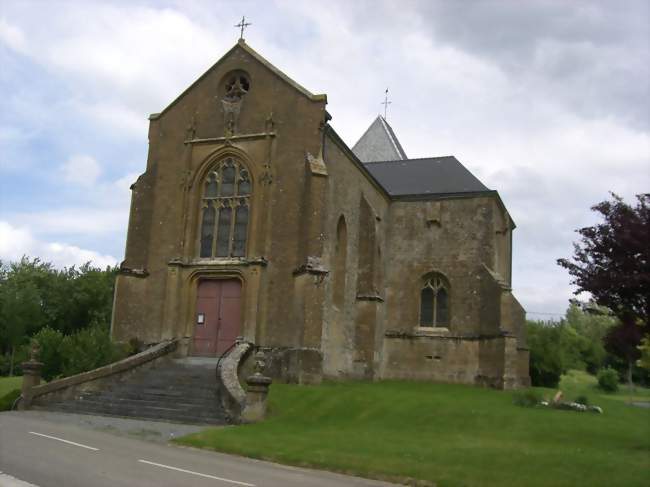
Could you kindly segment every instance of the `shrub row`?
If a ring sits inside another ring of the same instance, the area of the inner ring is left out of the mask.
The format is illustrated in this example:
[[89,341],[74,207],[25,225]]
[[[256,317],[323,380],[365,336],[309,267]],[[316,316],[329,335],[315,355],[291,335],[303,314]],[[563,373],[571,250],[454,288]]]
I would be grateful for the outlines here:
[[43,328],[33,338],[38,341],[41,350],[40,361],[44,364],[42,374],[43,378],[48,381],[60,377],[66,377],[94,369],[121,359],[127,356],[129,351],[127,346],[111,342],[109,333],[105,326],[94,325],[70,335],[65,335],[60,332],[49,327]]

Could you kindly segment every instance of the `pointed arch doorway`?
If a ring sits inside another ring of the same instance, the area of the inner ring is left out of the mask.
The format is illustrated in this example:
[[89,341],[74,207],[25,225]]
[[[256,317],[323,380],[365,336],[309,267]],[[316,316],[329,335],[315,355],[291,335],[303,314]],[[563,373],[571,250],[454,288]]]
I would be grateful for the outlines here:
[[201,279],[198,284],[197,290],[196,315],[192,354],[196,356],[220,356],[233,344],[241,332],[241,281],[234,279]]

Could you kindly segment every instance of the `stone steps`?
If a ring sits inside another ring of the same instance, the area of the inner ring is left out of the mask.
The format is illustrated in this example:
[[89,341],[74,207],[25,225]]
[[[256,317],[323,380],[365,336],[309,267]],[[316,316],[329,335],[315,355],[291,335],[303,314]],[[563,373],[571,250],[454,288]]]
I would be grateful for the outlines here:
[[218,399],[215,395],[209,400],[204,400],[200,398],[185,397],[181,398],[150,395],[140,395],[133,393],[127,395],[123,394],[118,395],[103,393],[97,394],[77,396],[76,401],[86,403],[100,403],[104,402],[119,404],[129,406],[137,406],[137,405],[187,410],[194,409],[202,409],[209,404],[216,405]]
[[159,420],[199,424],[226,424],[227,420],[219,397],[214,366],[169,360],[158,365],[154,368],[149,368],[135,372],[123,382],[117,383],[103,390],[82,392],[76,395],[75,399],[49,403],[37,408],[54,411],[84,414],[90,414]]
[[39,407],[34,409],[45,409],[49,411],[54,411],[68,413],[120,417],[125,418],[175,422],[180,423],[197,424],[220,425],[227,423],[226,419],[222,416],[218,414],[188,414],[181,411],[164,411],[159,409],[153,410],[147,408],[127,409],[122,409],[110,406],[104,407],[86,407],[78,405],[73,405],[53,404],[43,408]]
[[[208,390],[197,389],[196,387],[189,387],[184,385],[175,387],[166,385],[165,388],[153,387],[149,385],[142,387],[139,385],[130,385],[119,389],[120,393],[125,396],[147,396],[156,397],[164,400],[165,398],[174,399],[187,397],[188,398],[206,400],[214,398],[217,392],[214,389]],[[114,390],[102,392],[104,394],[111,394]]]

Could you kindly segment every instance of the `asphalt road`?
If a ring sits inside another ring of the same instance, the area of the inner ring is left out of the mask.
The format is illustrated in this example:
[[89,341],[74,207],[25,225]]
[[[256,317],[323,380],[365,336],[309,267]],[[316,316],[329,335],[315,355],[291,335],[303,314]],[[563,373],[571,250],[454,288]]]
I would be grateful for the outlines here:
[[0,413],[0,486],[5,487],[155,487],[330,487],[338,486],[365,487],[393,486],[391,484],[319,471],[297,468],[217,453],[140,440],[83,427],[60,420],[55,416],[37,416],[19,412]]

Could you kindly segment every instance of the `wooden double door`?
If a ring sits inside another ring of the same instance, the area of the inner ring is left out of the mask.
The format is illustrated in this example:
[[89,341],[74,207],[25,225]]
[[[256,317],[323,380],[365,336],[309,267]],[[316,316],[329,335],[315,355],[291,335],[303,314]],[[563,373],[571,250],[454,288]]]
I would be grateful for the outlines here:
[[241,334],[241,283],[237,279],[227,280],[208,279],[199,281],[197,292],[195,327],[192,351],[195,356],[218,356],[222,354],[234,343],[236,338]]

